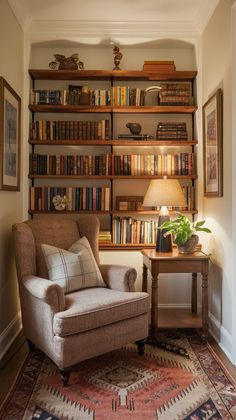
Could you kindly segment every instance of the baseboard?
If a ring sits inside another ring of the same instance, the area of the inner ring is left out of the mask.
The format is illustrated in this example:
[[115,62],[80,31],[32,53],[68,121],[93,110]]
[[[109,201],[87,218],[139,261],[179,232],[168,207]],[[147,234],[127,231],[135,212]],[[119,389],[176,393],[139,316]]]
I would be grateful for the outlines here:
[[215,340],[219,346],[226,355],[231,362],[233,363],[232,353],[233,345],[233,341],[232,336],[221,324],[214,316],[213,314],[209,313],[209,332]]
[[15,317],[0,335],[0,361],[1,361],[3,357],[14,341],[17,336],[20,332],[22,328],[21,316],[21,312],[18,312],[18,313]]

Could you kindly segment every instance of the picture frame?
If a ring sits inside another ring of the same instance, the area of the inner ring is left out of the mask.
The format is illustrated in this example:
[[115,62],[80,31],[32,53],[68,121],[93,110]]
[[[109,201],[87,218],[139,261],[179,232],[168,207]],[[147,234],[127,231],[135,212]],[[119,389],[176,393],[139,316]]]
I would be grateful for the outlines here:
[[218,89],[203,106],[203,154],[204,176],[204,196],[209,197],[218,197],[223,196],[223,135],[222,131],[223,127],[223,121],[222,90]]
[[16,191],[20,191],[20,163],[21,141],[21,99],[14,90],[3,77],[0,77],[0,190]]

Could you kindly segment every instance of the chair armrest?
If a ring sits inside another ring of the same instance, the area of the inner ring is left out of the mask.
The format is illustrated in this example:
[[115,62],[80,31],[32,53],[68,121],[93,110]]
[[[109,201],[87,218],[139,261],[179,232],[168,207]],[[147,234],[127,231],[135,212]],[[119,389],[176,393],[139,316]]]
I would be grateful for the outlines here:
[[65,301],[64,292],[60,285],[56,284],[49,280],[32,275],[27,275],[22,278],[23,285],[31,295],[41,300],[46,303],[53,308],[55,312],[63,311],[65,308]]
[[137,275],[137,273],[135,269],[131,267],[119,265],[112,265],[105,264],[99,266],[103,279],[107,286],[112,289],[120,291],[131,292],[135,291],[134,285]]

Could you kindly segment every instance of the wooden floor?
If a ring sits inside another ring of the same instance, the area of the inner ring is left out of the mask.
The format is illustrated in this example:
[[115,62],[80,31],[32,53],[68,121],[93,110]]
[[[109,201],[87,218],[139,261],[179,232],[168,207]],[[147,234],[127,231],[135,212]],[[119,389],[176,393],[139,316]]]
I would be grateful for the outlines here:
[[[28,346],[22,333],[21,332],[3,359],[0,365],[0,405],[2,404],[15,381],[17,374],[21,368],[29,351]],[[236,382],[236,367],[231,363],[217,344],[211,336],[208,341],[210,345],[225,367],[230,373]]]

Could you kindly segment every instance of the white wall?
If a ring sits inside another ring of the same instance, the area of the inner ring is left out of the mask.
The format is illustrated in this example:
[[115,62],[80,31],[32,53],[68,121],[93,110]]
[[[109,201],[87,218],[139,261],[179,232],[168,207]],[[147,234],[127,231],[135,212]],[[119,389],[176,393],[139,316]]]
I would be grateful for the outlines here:
[[[15,334],[19,331],[20,321],[18,313],[19,311],[18,292],[13,251],[11,228],[12,224],[22,220],[22,192],[0,191],[0,360],[10,342],[9,340],[13,339]],[[0,68],[0,75],[4,77],[21,98],[23,95],[23,33],[6,0],[1,0],[0,5],[0,49],[1,53]]]
[[231,127],[232,123],[231,100],[231,91],[232,87],[231,82],[231,0],[221,0],[204,31],[202,35],[202,88],[203,104],[220,87],[223,91],[223,175],[224,179],[223,188],[223,197],[217,198],[203,197],[203,214],[207,219],[209,225],[213,233],[206,244],[209,251],[213,254],[211,258],[212,262],[210,274],[210,299],[211,327],[216,337],[227,354],[232,358],[232,307],[235,303],[235,298],[232,293],[232,264],[233,260],[232,249],[232,159],[232,138]]

